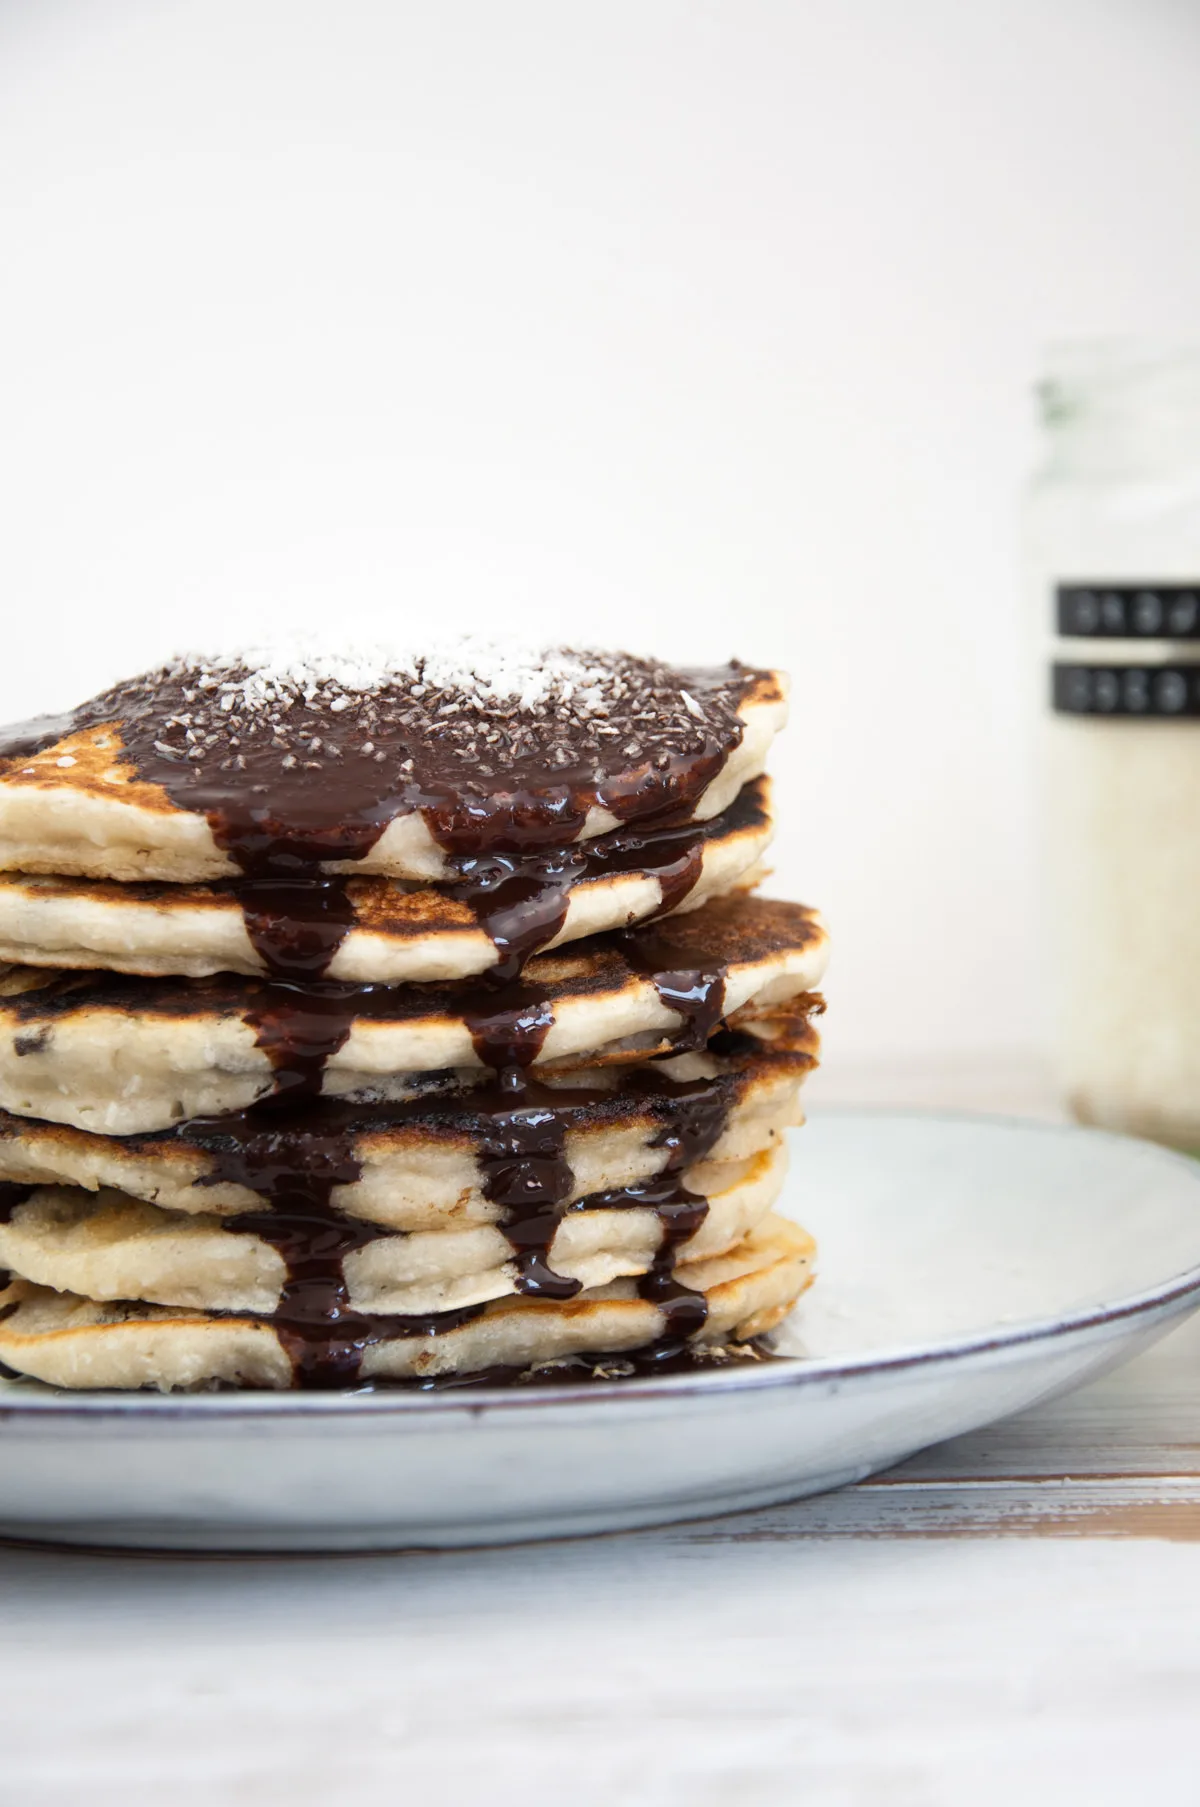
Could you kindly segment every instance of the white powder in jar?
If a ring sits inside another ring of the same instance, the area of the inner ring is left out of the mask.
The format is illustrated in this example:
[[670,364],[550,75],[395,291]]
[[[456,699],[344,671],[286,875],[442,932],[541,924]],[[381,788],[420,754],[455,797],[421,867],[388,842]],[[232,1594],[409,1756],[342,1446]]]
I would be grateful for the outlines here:
[[1055,878],[1060,1070],[1071,1110],[1087,1122],[1200,1150],[1200,720],[1133,720],[1057,715],[1048,723],[1050,846]]

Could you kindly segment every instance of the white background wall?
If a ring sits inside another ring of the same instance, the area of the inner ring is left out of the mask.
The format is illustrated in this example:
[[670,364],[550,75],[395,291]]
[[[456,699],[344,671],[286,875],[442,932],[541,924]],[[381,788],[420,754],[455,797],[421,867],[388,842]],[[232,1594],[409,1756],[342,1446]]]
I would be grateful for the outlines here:
[[1067,333],[1193,329],[1200,318],[1200,12],[1182,0],[1004,0],[406,0],[6,0],[0,7],[0,715],[67,703],[174,646],[241,638],[271,624],[464,624],[784,663],[796,677],[795,721],[777,762],[784,811],[776,885],[826,905],[838,935],[829,1046],[843,1060],[1032,1043],[1041,1025],[1023,715],[1016,498],[1033,452],[1028,391],[1041,342]]

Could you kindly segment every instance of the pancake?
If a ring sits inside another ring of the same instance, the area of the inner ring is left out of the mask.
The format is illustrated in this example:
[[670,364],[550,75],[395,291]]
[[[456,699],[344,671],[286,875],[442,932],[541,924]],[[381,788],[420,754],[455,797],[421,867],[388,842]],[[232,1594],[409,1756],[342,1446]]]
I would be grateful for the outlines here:
[[[257,1212],[233,1218],[170,1212],[107,1188],[95,1195],[72,1187],[39,1188],[0,1221],[0,1268],[41,1285],[101,1301],[141,1301],[226,1312],[272,1315],[279,1310],[290,1278],[289,1260],[268,1234],[279,1215],[266,1224]],[[670,1186],[601,1193],[592,1209],[588,1198],[562,1213],[540,1259],[541,1269],[578,1290],[649,1272],[661,1247],[663,1227],[654,1201],[664,1191],[681,1204],[704,1200],[695,1229],[673,1249],[677,1262],[711,1258],[733,1249],[773,1207],[786,1170],[786,1147],[780,1144],[743,1162],[704,1164]],[[501,1226],[447,1227],[408,1235],[358,1226],[340,1263],[338,1302],[361,1314],[438,1314],[524,1291],[525,1269]],[[340,1233],[331,1219],[292,1220],[327,1237]],[[285,1252],[293,1239],[286,1233],[278,1238]]]
[[241,1111],[272,1094],[337,1097],[377,1102],[410,1098],[482,1081],[489,1070],[508,1066],[537,1073],[571,1066],[638,1063],[657,1055],[702,1046],[721,1022],[787,1042],[800,1015],[820,1007],[809,995],[825,969],[826,933],[816,913],[800,905],[748,897],[720,900],[659,927],[647,926],[532,958],[520,983],[510,987],[292,985],[226,976],[204,980],[135,978],[109,974],[57,975],[47,969],[15,968],[0,982],[0,1108],[113,1136],[163,1129],[192,1117]]
[[292,876],[345,872],[450,883],[470,876],[463,867],[500,849],[528,852],[573,846],[627,824],[710,819],[726,810],[744,785],[762,772],[769,744],[786,717],[785,685],[779,674],[732,665],[708,670],[678,669],[617,653],[527,652],[468,642],[415,656],[357,651],[297,649],[181,659],[95,697],[68,716],[36,719],[0,734],[0,869],[98,878],[201,883],[242,874]]
[[554,1153],[566,1169],[555,1190],[562,1205],[607,1188],[630,1186],[658,1177],[681,1153],[686,1164],[739,1162],[778,1143],[784,1129],[801,1121],[798,1089],[816,1059],[816,1032],[809,1027],[806,1047],[770,1053],[748,1037],[723,1056],[706,1050],[632,1069],[613,1067],[556,1076],[516,1100],[480,1089],[388,1107],[311,1099],[289,1112],[271,1106],[232,1117],[193,1120],[165,1131],[117,1139],[0,1112],[0,1183],[115,1189],[169,1210],[227,1215],[270,1207],[274,1196],[298,1175],[314,1176],[326,1204],[340,1212],[407,1233],[501,1224],[513,1211],[504,1194],[512,1158],[512,1113],[536,1113],[538,1159]]
[[462,979],[500,968],[511,975],[533,953],[675,910],[689,910],[752,881],[772,833],[768,781],[761,777],[745,787],[728,811],[702,824],[654,830],[622,828],[567,855],[498,858],[489,863],[487,879],[438,889],[380,877],[279,882],[229,881],[205,886],[0,874],[0,960],[65,969],[104,969],[133,974],[205,977],[221,972],[392,984]]
[[[805,1231],[772,1214],[729,1253],[678,1267],[675,1289],[660,1299],[641,1296],[647,1282],[628,1277],[560,1301],[514,1296],[432,1319],[380,1320],[364,1338],[349,1337],[338,1380],[421,1379],[528,1368],[581,1354],[622,1355],[681,1334],[694,1345],[720,1345],[761,1335],[779,1323],[811,1279],[814,1245]],[[0,1360],[17,1373],[69,1388],[200,1388],[217,1384],[285,1389],[304,1379],[305,1352],[268,1320],[242,1315],[220,1315],[145,1304],[100,1303],[17,1280],[0,1295]]]

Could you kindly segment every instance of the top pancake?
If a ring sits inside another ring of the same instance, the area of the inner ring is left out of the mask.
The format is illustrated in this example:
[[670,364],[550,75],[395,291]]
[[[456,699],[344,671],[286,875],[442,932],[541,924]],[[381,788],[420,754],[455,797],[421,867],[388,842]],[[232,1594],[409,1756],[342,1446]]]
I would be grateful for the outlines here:
[[622,823],[704,821],[720,813],[764,766],[769,743],[787,716],[781,676],[734,665],[706,670],[675,669],[618,653],[520,652],[468,646],[411,657],[246,654],[222,659],[186,659],[113,688],[65,717],[43,718],[0,734],[0,870],[113,879],[201,883],[228,877],[350,872],[429,881],[462,880],[498,849],[560,849],[610,832]]

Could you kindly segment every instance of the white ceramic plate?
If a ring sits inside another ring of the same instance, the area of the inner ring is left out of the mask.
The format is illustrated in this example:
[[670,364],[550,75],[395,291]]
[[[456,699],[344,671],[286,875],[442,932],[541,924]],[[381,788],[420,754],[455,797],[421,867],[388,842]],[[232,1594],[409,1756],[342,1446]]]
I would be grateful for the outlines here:
[[820,1278],[778,1340],[794,1359],[690,1375],[579,1387],[385,1395],[70,1395],[22,1382],[0,1389],[0,1534],[33,1539],[180,1549],[321,1550],[460,1545],[619,1529],[764,1505],[842,1485],[1074,1385],[1141,1348],[1200,1303],[1200,1165],[1134,1141],[1077,1129],[897,1113],[839,1112],[818,1117],[797,1137],[786,1205],[819,1238]]

